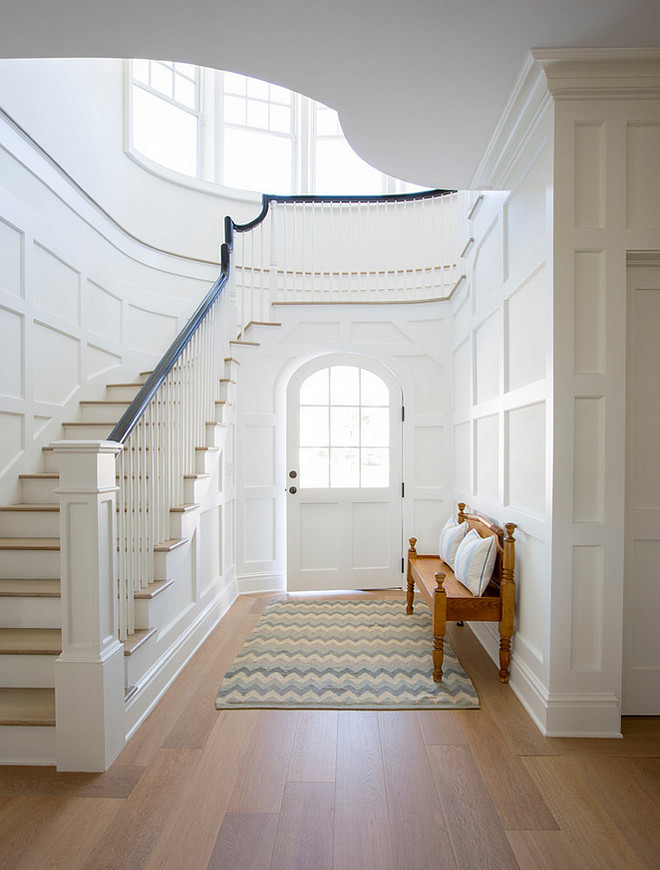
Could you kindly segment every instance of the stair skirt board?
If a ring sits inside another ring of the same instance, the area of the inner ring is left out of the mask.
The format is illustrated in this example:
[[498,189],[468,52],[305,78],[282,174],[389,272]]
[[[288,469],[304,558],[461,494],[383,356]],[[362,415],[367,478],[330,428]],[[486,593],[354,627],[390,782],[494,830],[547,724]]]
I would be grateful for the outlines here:
[[21,765],[54,765],[56,761],[56,726],[0,726],[0,764]]
[[126,739],[128,740],[150,713],[192,656],[227,612],[238,596],[237,585],[235,579],[229,582],[197,616],[172,645],[132,684],[128,682],[135,689],[126,701]]

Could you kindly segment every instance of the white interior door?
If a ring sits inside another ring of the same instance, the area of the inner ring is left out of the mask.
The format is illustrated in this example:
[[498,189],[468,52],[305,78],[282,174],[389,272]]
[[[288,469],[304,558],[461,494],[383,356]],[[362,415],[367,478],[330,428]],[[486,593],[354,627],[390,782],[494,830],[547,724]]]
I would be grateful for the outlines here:
[[292,591],[387,588],[402,586],[402,398],[400,386],[392,374],[374,361],[350,354],[319,358],[302,367],[290,380],[287,398],[287,586]]
[[624,644],[622,713],[629,715],[660,715],[660,632],[657,625],[660,612],[660,266],[636,267],[628,269],[627,402],[627,493],[624,598]]

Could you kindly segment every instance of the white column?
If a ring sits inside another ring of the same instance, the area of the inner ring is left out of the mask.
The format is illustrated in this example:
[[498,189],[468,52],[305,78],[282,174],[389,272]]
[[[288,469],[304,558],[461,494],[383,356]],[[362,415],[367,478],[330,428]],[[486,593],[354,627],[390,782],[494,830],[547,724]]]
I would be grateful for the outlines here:
[[62,653],[55,663],[57,764],[58,770],[105,771],[123,748],[125,740],[125,714],[123,645],[118,641],[117,622],[116,550],[116,500],[115,457],[122,447],[114,442],[94,441],[59,441],[52,445],[59,458],[60,478],[59,494],[60,502],[62,627]]

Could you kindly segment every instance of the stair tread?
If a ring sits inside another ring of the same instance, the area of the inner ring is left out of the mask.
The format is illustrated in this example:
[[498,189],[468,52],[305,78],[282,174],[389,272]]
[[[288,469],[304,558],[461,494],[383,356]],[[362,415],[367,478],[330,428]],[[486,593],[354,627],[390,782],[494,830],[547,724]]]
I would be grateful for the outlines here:
[[154,581],[144,588],[134,593],[134,598],[137,600],[150,600],[154,598],[159,594],[174,584],[174,580],[172,579]]
[[43,628],[0,628],[0,654],[52,655],[60,655],[62,651],[62,634],[61,629]]
[[60,539],[57,537],[6,537],[0,539],[0,550],[60,550]]
[[59,512],[60,508],[59,503],[46,503],[42,504],[38,503],[19,503],[15,504],[0,506],[0,511],[5,511],[40,512]]
[[127,639],[123,642],[124,646],[124,656],[130,656],[152,636],[157,632],[157,628],[150,628],[146,629],[136,629],[133,634],[129,635]]
[[60,580],[56,579],[37,579],[10,578],[6,579],[0,579],[0,597],[32,597],[61,598],[60,585]]
[[125,405],[127,406],[131,404],[131,402],[127,400],[113,399],[115,400],[110,399],[108,400],[83,400],[79,401],[79,405],[84,405],[88,406],[93,405],[99,405],[103,406],[108,405]]
[[59,479],[59,472],[40,472],[36,473],[25,473],[19,474],[19,479],[38,479],[55,480]]
[[55,690],[51,688],[28,688],[0,687],[0,725],[21,726],[55,726]]
[[154,552],[169,552],[179,547],[188,542],[188,538],[174,538],[163,541],[154,546]]

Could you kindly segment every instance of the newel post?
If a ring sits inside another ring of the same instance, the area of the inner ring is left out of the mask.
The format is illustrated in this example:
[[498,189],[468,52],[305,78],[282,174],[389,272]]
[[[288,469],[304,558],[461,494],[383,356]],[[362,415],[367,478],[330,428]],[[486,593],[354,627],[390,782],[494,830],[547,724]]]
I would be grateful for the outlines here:
[[59,461],[59,473],[62,624],[62,653],[55,664],[57,768],[61,770],[105,771],[122,749],[125,741],[124,668],[123,645],[118,641],[116,567],[116,496],[115,457],[122,447],[114,442],[94,441],[59,441],[52,445]]

